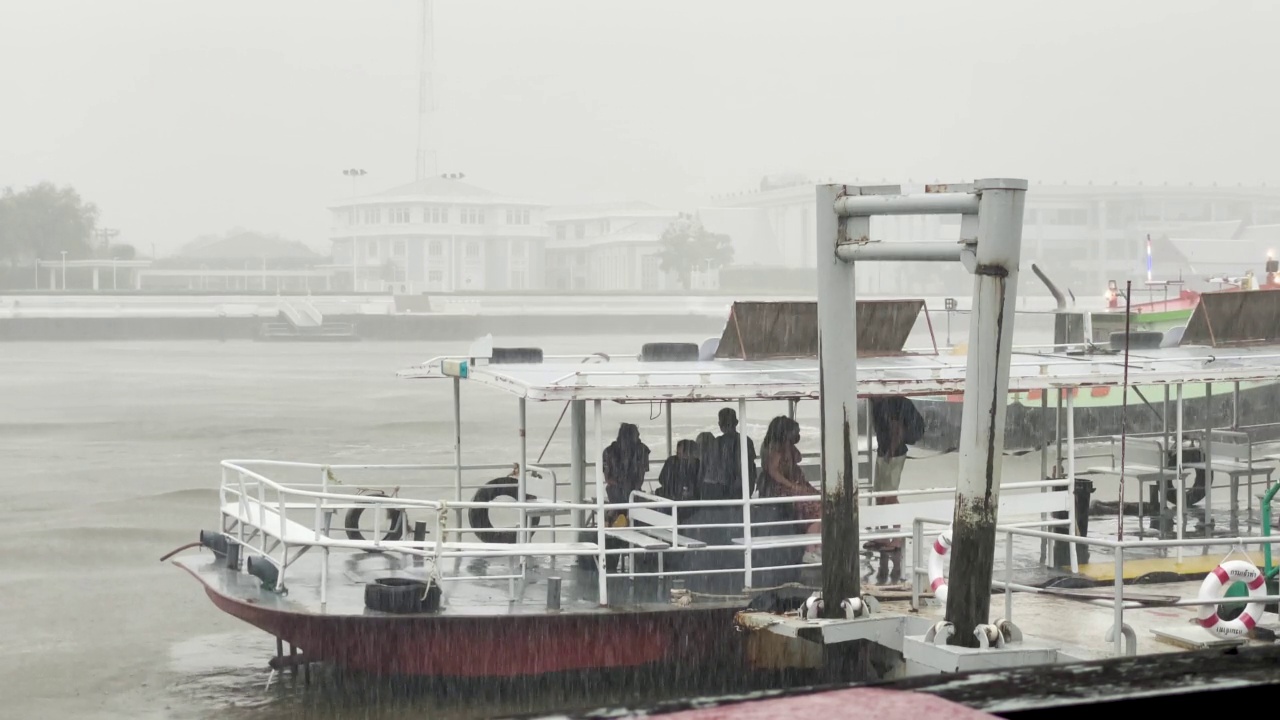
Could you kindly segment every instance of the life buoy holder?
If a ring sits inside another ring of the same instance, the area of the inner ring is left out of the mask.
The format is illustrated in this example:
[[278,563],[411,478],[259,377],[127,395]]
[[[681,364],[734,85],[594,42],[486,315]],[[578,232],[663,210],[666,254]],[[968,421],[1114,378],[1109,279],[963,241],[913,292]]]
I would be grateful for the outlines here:
[[951,545],[951,530],[949,529],[939,534],[933,543],[928,560],[928,567],[930,588],[936,598],[941,602],[945,603],[947,599],[947,581],[944,575],[945,568],[948,563],[947,558]]
[[[1266,596],[1265,578],[1262,572],[1250,562],[1242,560],[1230,560],[1222,563],[1204,578],[1197,597],[1202,600],[1216,600],[1225,597],[1226,589],[1237,581],[1245,583],[1251,598]],[[1238,617],[1230,620],[1223,619],[1220,614],[1220,605],[1203,605],[1199,611],[1197,620],[1201,626],[1218,636],[1228,638],[1245,636],[1257,625],[1264,610],[1264,604],[1260,602],[1250,602]]]

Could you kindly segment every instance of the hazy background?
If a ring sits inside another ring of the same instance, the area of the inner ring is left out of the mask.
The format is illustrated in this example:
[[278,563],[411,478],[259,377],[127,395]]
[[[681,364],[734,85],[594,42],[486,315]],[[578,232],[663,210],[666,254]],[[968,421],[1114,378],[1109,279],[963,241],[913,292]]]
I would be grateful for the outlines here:
[[[435,11],[438,171],[461,171],[481,186],[556,204],[639,198],[670,207],[688,207],[715,193],[749,188],[764,173],[789,171],[845,180],[966,180],[987,175],[1010,175],[1038,182],[1266,182],[1277,164],[1274,30],[1280,26],[1280,4],[1269,2],[847,2],[515,2],[438,0]],[[0,121],[1,184],[21,187],[44,180],[73,185],[103,209],[101,224],[127,228],[131,243],[169,253],[200,232],[239,225],[287,235],[328,251],[326,203],[350,193],[342,167],[366,168],[365,192],[413,180],[417,101],[418,3],[306,1],[6,0],[0,8],[0,67],[5,67]]]

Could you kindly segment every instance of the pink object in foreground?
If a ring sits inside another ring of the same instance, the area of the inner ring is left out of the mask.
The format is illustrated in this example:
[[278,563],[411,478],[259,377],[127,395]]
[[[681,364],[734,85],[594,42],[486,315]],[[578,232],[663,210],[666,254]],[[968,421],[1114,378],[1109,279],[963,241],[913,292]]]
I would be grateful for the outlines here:
[[997,717],[929,694],[870,688],[851,688],[804,695],[744,702],[716,707],[674,712],[659,717],[686,720],[774,720],[791,717],[853,718],[883,720],[989,720]]

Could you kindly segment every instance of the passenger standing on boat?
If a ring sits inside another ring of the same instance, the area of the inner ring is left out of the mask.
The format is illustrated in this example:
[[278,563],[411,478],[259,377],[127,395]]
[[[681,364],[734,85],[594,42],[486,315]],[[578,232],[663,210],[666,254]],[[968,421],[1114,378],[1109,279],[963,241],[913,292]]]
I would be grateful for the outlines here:
[[690,500],[699,499],[699,480],[701,464],[697,454],[697,444],[690,440],[679,440],[676,446],[676,454],[668,458],[661,469],[658,481],[659,486],[655,494],[671,500]]
[[699,494],[702,495],[702,489],[707,487],[708,483],[714,483],[717,476],[721,473],[720,452],[719,445],[714,434],[710,432],[702,432],[696,437],[697,456],[699,460],[699,469],[698,478]]
[[[798,423],[786,416],[777,416],[770,422],[762,447],[764,467],[761,472],[758,486],[760,498],[781,497],[814,496],[821,494],[807,480],[799,465],[802,458],[797,446],[800,439],[800,429]],[[813,521],[803,531],[808,534],[821,534],[821,502],[815,499],[792,504],[793,519]],[[809,563],[820,561],[821,543],[807,546],[803,561]]]
[[[875,430],[877,449],[873,491],[877,493],[895,493],[899,490],[902,472],[907,458],[908,445],[916,443],[923,437],[925,426],[923,418],[910,400],[902,395],[871,399],[871,418]],[[877,580],[879,584],[901,581],[903,538],[894,539],[868,542],[864,547],[881,553]],[[898,496],[878,497],[876,504],[899,504]],[[893,560],[893,574],[889,576],[888,563]]]
[[[624,503],[629,501],[631,492],[641,489],[646,475],[650,468],[650,449],[641,441],[638,426],[628,423],[621,423],[616,440],[605,449],[602,459],[607,498],[609,503]],[[606,522],[612,526],[621,517],[626,517],[625,511],[607,511]]]
[[[738,418],[733,408],[722,408],[718,415],[718,422],[722,434],[718,439],[720,465],[716,474],[709,476],[704,474],[702,490],[705,499],[742,499],[741,435],[737,430]],[[753,441],[747,437],[749,493],[754,494],[757,475],[757,456]]]

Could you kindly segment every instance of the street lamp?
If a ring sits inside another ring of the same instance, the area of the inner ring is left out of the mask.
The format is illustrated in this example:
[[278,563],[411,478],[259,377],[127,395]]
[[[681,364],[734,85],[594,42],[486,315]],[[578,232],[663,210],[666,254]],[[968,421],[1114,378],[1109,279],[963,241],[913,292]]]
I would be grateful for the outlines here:
[[62,290],[65,292],[67,288],[66,283],[66,261],[67,251],[60,251],[61,259]]
[[353,293],[358,292],[357,277],[358,272],[357,259],[357,244],[355,226],[357,219],[357,210],[355,206],[355,201],[357,194],[357,182],[358,178],[367,174],[365,169],[343,169],[343,174],[351,178],[352,188],[352,202],[350,208],[349,222],[351,226],[350,230],[352,259],[352,287]]

